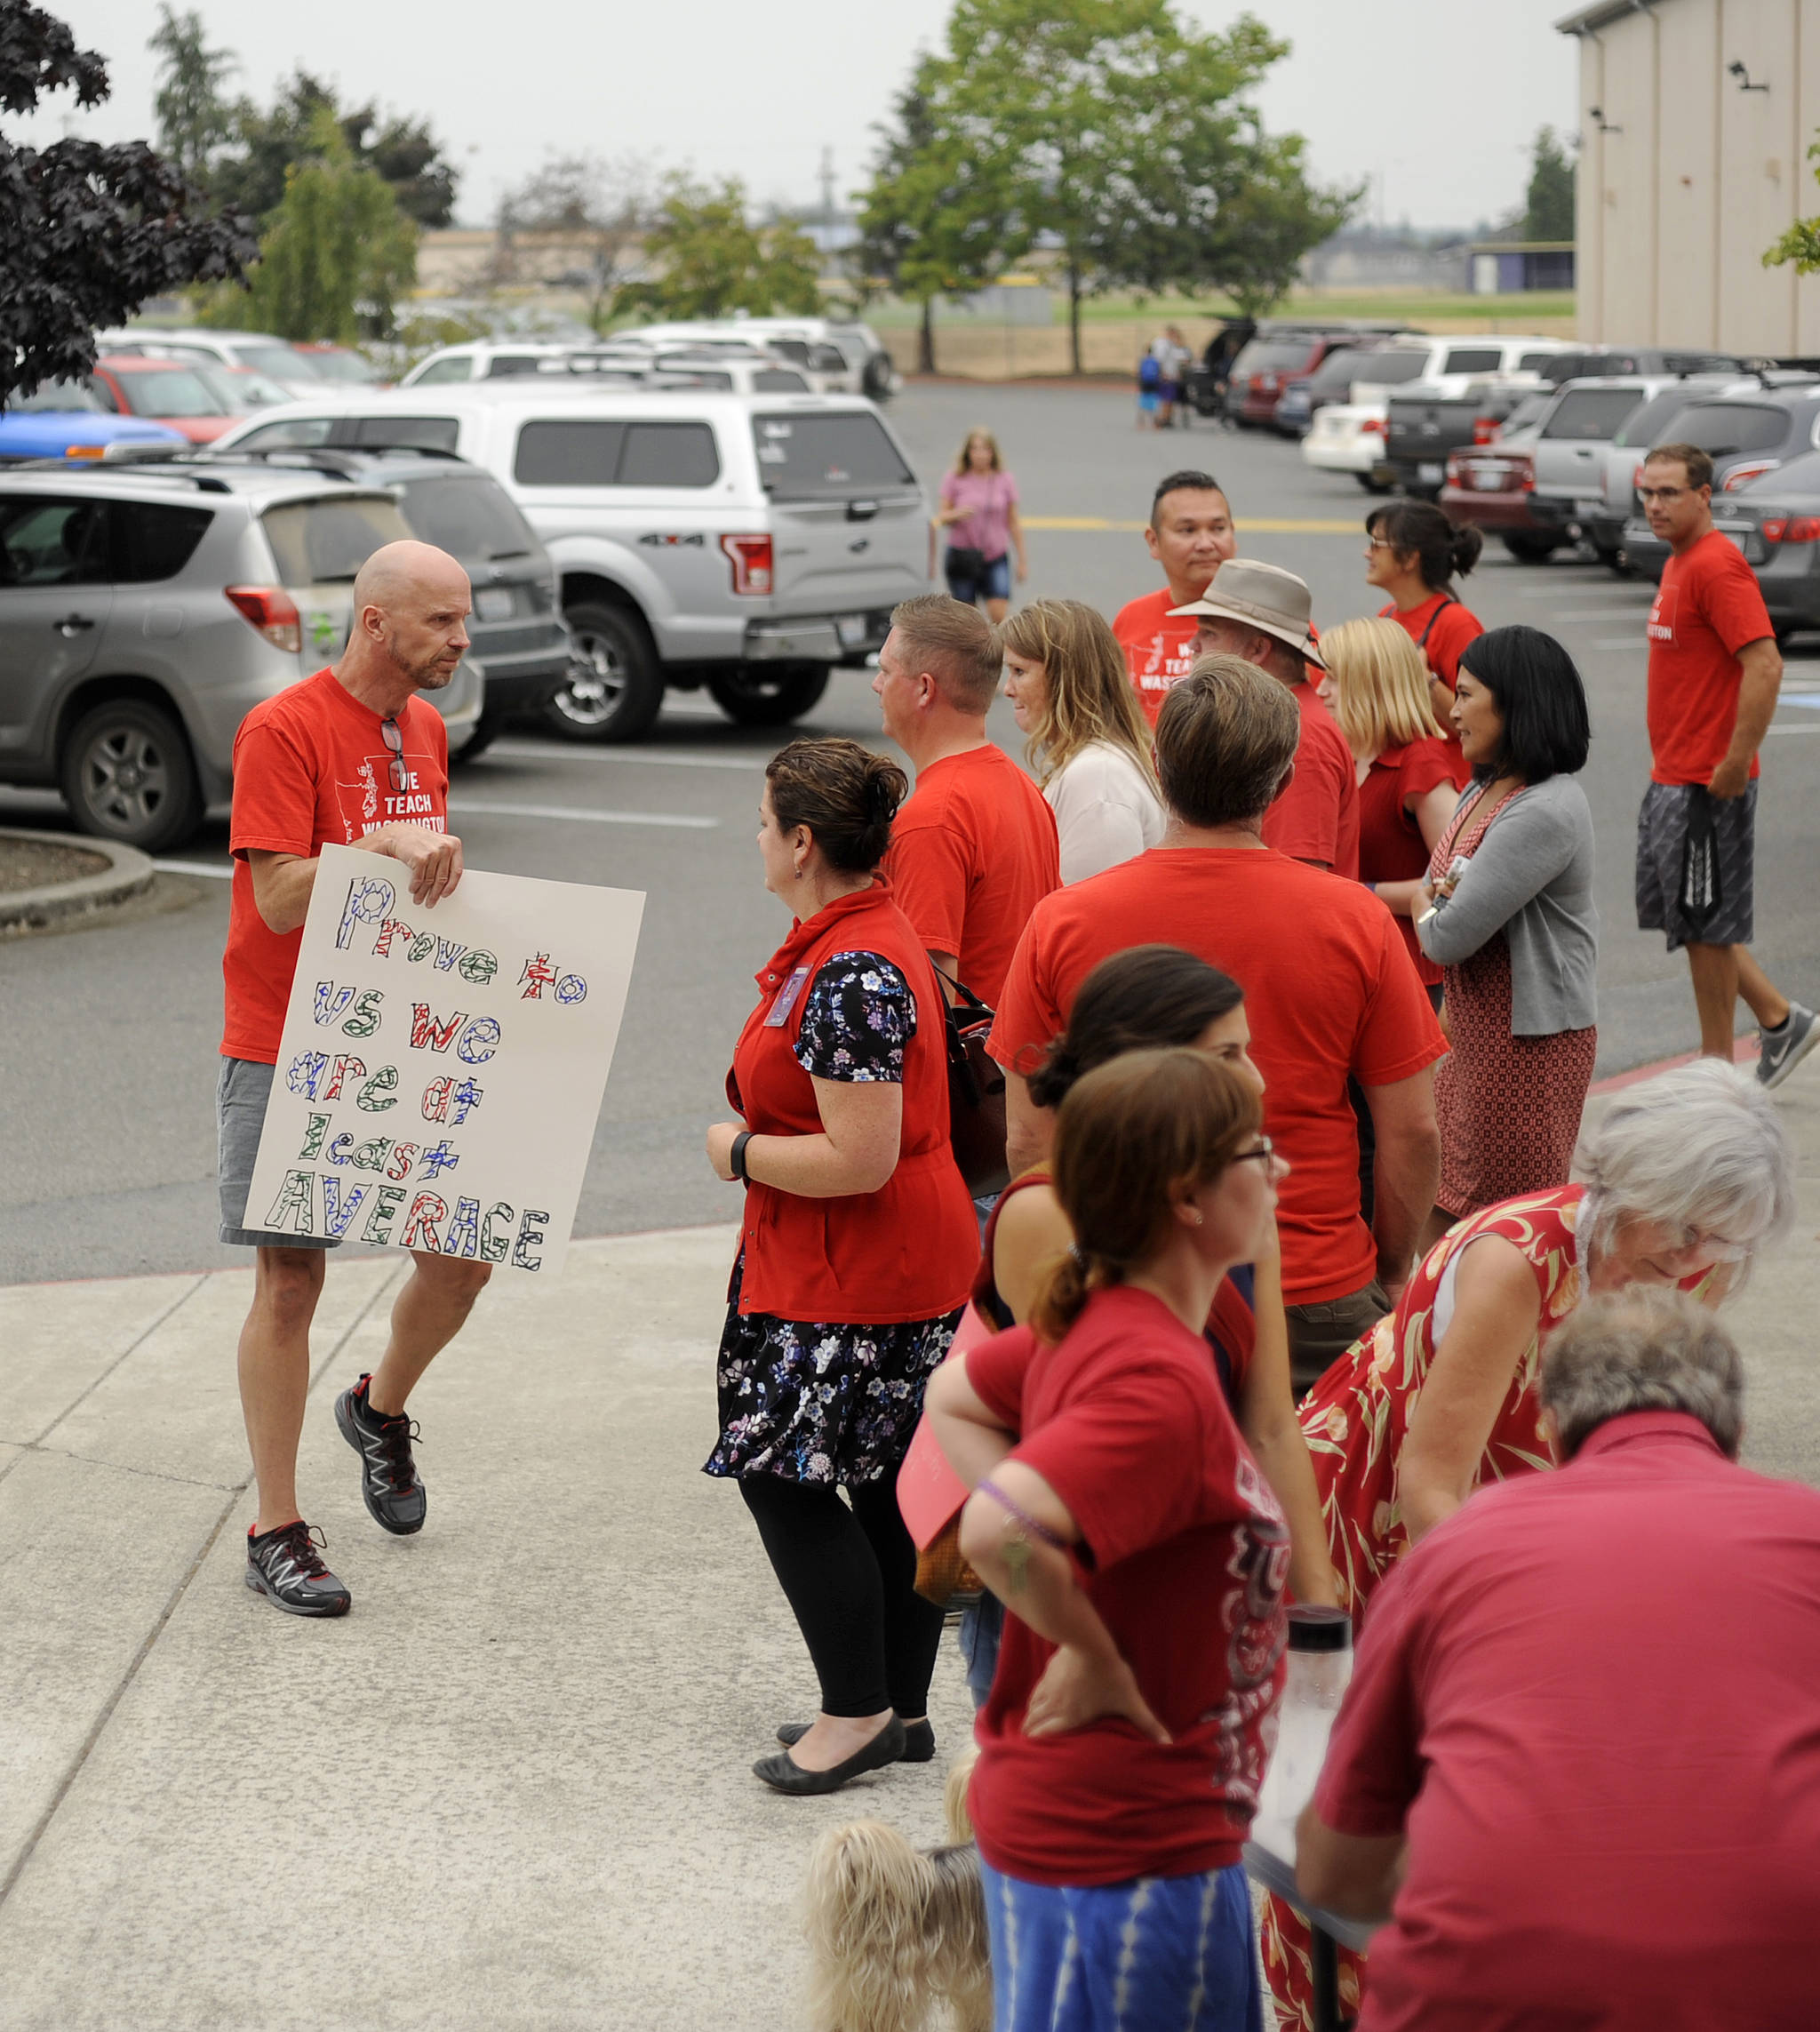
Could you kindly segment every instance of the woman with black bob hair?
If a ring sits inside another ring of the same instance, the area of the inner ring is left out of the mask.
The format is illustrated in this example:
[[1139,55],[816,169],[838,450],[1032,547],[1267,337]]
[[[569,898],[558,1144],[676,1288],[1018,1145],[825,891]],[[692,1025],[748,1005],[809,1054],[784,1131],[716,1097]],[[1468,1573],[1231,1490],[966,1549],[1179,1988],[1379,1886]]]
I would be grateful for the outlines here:
[[1579,780],[1592,739],[1584,685],[1571,657],[1552,636],[1518,625],[1479,635],[1464,652],[1451,717],[1473,777],[1433,854],[1414,921],[1422,949],[1443,968],[1445,1020],[1453,1050],[1436,1072],[1436,1101],[1443,1147],[1441,1185],[1420,1249],[1425,1252],[1453,1223],[1494,1203],[1566,1183],[1596,1052],[1597,916],[1593,901],[1593,833],[1589,804]]
[[1422,652],[1432,676],[1431,699],[1438,716],[1446,720],[1462,652],[1484,632],[1481,623],[1458,598],[1451,581],[1472,572],[1481,552],[1483,539],[1475,526],[1453,524],[1438,508],[1425,501],[1401,500],[1374,508],[1368,516],[1367,582],[1388,595],[1391,604],[1379,610],[1379,617],[1396,620]]

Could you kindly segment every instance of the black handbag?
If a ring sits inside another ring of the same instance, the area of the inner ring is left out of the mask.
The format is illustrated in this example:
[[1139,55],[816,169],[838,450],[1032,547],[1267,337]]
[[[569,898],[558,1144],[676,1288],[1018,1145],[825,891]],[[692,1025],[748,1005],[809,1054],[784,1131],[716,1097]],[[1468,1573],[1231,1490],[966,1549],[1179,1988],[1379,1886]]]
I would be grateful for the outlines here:
[[985,1048],[995,1012],[960,981],[942,973],[958,998],[946,1008],[951,1139],[955,1162],[970,1194],[977,1199],[999,1194],[1009,1182],[1005,1075]]
[[1680,881],[1679,910],[1684,920],[1696,931],[1704,929],[1714,918],[1723,902],[1722,881],[1716,825],[1711,794],[1697,785],[1691,789]]
[[990,563],[979,549],[949,545],[945,556],[945,572],[946,575],[977,582],[986,578]]

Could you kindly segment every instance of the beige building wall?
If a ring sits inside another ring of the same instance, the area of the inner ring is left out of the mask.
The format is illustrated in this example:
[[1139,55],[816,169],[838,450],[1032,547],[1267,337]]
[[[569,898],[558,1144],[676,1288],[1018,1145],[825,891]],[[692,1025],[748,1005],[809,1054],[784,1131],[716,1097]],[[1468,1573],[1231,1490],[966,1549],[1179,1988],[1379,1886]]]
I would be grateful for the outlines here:
[[[1820,353],[1820,276],[1798,278],[1792,268],[1764,268],[1761,254],[1798,217],[1820,214],[1820,195],[1806,150],[1820,135],[1820,0],[1624,0],[1622,4],[1584,7],[1560,25],[1580,38],[1582,147],[1577,217],[1579,335],[1591,340],[1712,347],[1750,353]],[[1744,64],[1755,92],[1728,72],[1734,61]]]

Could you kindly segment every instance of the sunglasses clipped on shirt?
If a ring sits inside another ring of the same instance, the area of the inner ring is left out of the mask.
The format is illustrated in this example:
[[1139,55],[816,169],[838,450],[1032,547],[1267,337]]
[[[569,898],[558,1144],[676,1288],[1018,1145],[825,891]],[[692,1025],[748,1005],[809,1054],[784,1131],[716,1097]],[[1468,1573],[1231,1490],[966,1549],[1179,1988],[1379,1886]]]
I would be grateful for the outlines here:
[[402,732],[395,717],[387,717],[381,721],[381,734],[390,755],[389,769],[391,784],[395,791],[403,793],[408,786],[408,772],[403,757],[403,745]]

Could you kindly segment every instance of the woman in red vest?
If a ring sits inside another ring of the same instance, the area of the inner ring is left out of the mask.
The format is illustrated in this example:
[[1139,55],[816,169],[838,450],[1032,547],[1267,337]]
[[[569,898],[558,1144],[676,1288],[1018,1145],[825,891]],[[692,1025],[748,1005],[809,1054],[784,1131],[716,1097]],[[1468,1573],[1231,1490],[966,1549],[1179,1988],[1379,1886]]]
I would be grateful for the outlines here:
[[722,1433],[704,1471],[737,1479],[818,1673],[822,1706],[814,1722],[779,1727],[785,1748],[754,1765],[759,1778],[786,1794],[820,1794],[898,1759],[929,1761],[935,1748],[925,1709],[943,1612],[914,1594],[915,1551],[895,1502],[896,1475],[920,1415],[926,1380],[946,1353],[978,1257],[977,1219],[951,1152],[944,1001],[922,942],[877,875],[907,782],[900,768],[849,740],[794,741],[768,765],[758,837],[766,887],[795,914],[790,935],[757,977],[760,996],[738,1044],[727,1092],[740,1117],[708,1130],[707,1153],[718,1174],[747,1188],[717,1373]]

